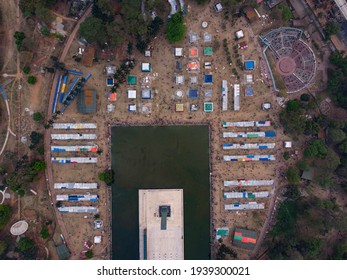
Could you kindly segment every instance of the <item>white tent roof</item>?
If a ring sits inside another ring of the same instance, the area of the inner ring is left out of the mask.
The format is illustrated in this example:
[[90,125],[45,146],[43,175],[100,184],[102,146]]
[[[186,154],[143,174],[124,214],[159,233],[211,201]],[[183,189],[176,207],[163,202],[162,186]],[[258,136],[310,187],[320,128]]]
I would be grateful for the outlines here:
[[136,90],[128,90],[128,98],[134,99],[135,97],[136,99]]
[[98,244],[101,243],[102,237],[103,236],[94,236],[94,244]]
[[242,30],[240,30],[236,32],[236,37],[239,39],[244,37],[244,34]]
[[175,56],[179,57],[183,56],[183,48],[175,48]]

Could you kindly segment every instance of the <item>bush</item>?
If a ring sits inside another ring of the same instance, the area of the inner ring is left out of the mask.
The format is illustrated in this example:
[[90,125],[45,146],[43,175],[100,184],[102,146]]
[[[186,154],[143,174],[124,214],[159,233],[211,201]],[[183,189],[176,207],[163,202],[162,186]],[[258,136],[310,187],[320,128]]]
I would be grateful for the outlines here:
[[43,225],[40,232],[40,235],[42,239],[47,239],[49,237],[49,233],[48,228],[46,225]]
[[23,73],[25,74],[29,74],[29,73],[31,69],[29,66],[24,66],[23,69]]
[[109,169],[111,170],[107,170],[104,172],[102,172],[98,174],[98,178],[102,181],[104,181],[108,186],[112,185],[113,181],[114,181],[113,174],[113,170]]
[[85,255],[86,258],[89,259],[93,258],[94,254],[92,250],[90,250],[86,252]]
[[42,113],[38,112],[35,112],[33,115],[33,120],[36,122],[41,122],[43,118],[43,117]]
[[300,99],[301,101],[308,102],[310,99],[310,95],[306,93],[302,93],[304,94],[301,94]]
[[35,244],[34,241],[27,237],[23,237],[19,240],[18,245],[18,249],[22,252],[24,252],[29,250],[33,248]]
[[29,76],[27,82],[30,84],[34,85],[36,83],[37,79],[35,76]]
[[35,160],[37,161],[34,161],[32,165],[32,169],[36,171],[37,172],[44,171],[46,169],[46,165],[44,161],[40,160]]
[[42,27],[40,31],[41,31],[41,33],[45,36],[49,36],[50,34],[50,32],[48,28],[46,27]]

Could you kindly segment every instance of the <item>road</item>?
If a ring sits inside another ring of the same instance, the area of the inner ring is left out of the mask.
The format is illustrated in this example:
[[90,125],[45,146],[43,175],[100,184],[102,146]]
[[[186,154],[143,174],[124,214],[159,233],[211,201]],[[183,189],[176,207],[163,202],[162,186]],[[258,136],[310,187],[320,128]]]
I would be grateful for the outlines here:
[[[53,178],[51,158],[50,147],[50,130],[46,128],[45,132],[44,139],[45,161],[47,166],[45,173],[47,186],[50,192],[50,196],[51,204],[54,209],[56,215],[57,221],[63,235],[64,235],[65,241],[69,249],[71,254],[71,258],[74,259],[78,256],[70,241],[69,235],[64,223],[61,214],[54,205],[56,194],[54,187],[54,182]],[[64,62],[65,58],[72,43],[78,31],[80,25],[87,17],[91,12],[92,8],[90,6],[86,11],[84,15],[80,18],[70,35],[66,43],[59,59],[60,62]],[[54,74],[47,110],[47,115],[46,113],[47,120],[51,119],[52,115],[52,107],[56,88],[57,84],[57,78]]]

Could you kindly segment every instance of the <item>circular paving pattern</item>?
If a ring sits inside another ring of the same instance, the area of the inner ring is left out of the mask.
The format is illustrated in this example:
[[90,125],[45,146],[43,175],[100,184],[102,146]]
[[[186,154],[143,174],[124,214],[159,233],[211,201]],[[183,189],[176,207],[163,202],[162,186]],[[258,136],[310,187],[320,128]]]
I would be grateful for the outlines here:
[[277,69],[280,74],[286,76],[293,74],[294,70],[295,72],[296,67],[295,60],[290,57],[282,57],[278,60],[277,65]]
[[261,39],[276,61],[276,70],[281,76],[285,84],[288,93],[291,93],[299,91],[307,87],[314,77],[316,70],[316,61],[315,56],[312,50],[305,42],[301,40],[302,31],[299,29],[287,27],[282,27],[284,28],[275,29],[260,37]]

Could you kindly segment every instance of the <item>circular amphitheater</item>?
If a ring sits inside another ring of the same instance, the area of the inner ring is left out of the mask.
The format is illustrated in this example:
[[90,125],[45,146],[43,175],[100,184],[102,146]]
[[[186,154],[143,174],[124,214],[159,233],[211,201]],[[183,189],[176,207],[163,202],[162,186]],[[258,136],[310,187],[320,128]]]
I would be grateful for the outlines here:
[[[283,27],[278,29],[275,29],[260,37],[265,46],[265,48],[263,52],[266,59],[266,52],[268,49],[275,59],[275,66],[276,70],[283,80],[285,84],[288,93],[292,93],[297,92],[307,87],[314,77],[316,70],[316,61],[315,56],[312,50],[301,38],[302,34],[302,30],[295,28]],[[271,71],[270,66],[269,69]]]

